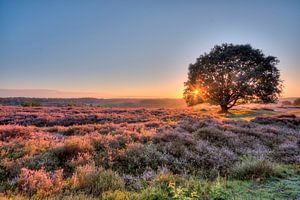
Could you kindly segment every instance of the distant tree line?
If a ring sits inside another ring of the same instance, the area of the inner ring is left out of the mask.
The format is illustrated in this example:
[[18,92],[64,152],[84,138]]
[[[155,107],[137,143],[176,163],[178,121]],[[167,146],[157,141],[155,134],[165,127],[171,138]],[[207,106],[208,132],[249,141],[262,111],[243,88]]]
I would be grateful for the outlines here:
[[186,107],[185,103],[183,99],[108,99],[86,98],[37,98],[15,97],[9,98],[0,98],[0,105],[13,106],[35,107],[44,106],[70,107],[82,106],[101,107],[109,108],[113,107],[122,108],[132,108],[136,107],[155,108],[164,108],[162,107],[171,108],[175,108]]

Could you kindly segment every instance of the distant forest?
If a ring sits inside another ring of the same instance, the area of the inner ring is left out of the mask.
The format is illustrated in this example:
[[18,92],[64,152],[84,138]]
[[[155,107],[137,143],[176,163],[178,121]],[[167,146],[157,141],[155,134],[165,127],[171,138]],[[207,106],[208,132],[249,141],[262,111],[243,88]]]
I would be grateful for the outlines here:
[[182,99],[108,99],[86,98],[38,98],[16,97],[12,97],[8,98],[0,98],[0,105],[11,106],[22,106],[26,107],[45,106],[56,106],[60,107],[71,106],[87,106],[100,107],[104,107],[108,108],[113,107],[121,108],[122,107],[131,108],[135,107],[156,108],[162,107],[175,108],[179,108],[186,107],[185,101]]

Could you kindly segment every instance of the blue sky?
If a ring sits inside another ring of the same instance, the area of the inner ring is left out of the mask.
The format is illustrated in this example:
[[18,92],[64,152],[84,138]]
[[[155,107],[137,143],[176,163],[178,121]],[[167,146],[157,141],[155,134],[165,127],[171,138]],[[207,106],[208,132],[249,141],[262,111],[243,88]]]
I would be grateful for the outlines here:
[[300,1],[283,0],[279,1],[252,1],[214,0],[210,1],[192,0],[181,1],[171,0],[147,0],[143,1],[123,0],[99,1],[67,0],[29,0],[25,1],[9,0],[0,0],[0,89],[48,89],[66,91],[95,93],[103,97],[181,97],[183,83],[186,79],[188,64],[194,62],[197,57],[205,52],[209,51],[214,45],[226,42],[238,44],[250,43],[254,48],[262,49],[264,53],[277,56],[281,61],[278,67],[281,71],[285,86],[284,96],[300,96],[300,37]]

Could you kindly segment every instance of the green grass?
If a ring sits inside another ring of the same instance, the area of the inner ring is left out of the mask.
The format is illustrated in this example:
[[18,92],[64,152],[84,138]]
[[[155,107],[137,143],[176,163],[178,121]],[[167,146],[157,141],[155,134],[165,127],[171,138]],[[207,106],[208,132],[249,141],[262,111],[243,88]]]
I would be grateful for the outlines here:
[[203,109],[199,108],[199,112],[206,115],[213,116],[217,118],[225,119],[238,120],[244,120],[249,121],[257,117],[269,117],[286,114],[287,115],[292,114],[298,117],[300,117],[300,109],[298,108],[291,109],[282,111],[277,111],[265,109],[248,109],[244,108],[242,109],[236,108],[230,109],[228,114],[220,114],[219,112],[219,108],[217,108]]
[[232,113],[228,115],[224,115],[224,118],[231,119],[235,119],[239,120],[241,119],[249,121],[250,120],[255,118],[256,117],[261,117],[274,116],[282,113],[270,110],[258,109],[260,110],[230,110],[230,113]]
[[274,178],[263,183],[259,183],[243,181],[228,181],[228,189],[231,194],[229,199],[245,200],[246,199],[260,199],[264,200],[273,199],[300,199],[300,177],[298,176],[296,177]]
[[[132,200],[130,199],[142,200],[146,199],[151,200],[167,199],[188,200],[200,199],[225,200],[269,200],[300,199],[300,165],[281,166],[282,177],[272,177],[268,179],[259,181],[255,180],[240,180],[219,178],[212,182],[195,178],[186,179],[182,177],[170,174],[166,174],[158,177],[144,189],[140,191],[129,191],[123,190],[109,191],[105,192],[102,199],[107,200]],[[90,199],[90,200],[102,198],[94,197],[80,193],[76,193],[72,192],[67,194],[58,194],[45,199],[72,199],[77,200]],[[27,198],[19,196],[15,196],[11,199],[27,199]],[[1,199],[6,199],[5,197]]]
[[282,173],[283,173],[282,177],[272,177],[268,179],[261,182],[249,181],[241,181],[229,180],[227,183],[227,190],[231,194],[229,199],[238,200],[245,200],[249,199],[250,200],[254,199],[261,200],[267,200],[272,199],[276,200],[291,199],[300,199],[300,179],[299,166],[281,166]]

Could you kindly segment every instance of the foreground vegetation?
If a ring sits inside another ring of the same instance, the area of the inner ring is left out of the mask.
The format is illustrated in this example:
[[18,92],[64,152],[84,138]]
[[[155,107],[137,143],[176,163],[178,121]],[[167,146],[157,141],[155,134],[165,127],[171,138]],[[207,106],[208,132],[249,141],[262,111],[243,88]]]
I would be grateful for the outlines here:
[[31,199],[45,198],[50,199],[300,199],[300,119],[293,115],[257,117],[249,121],[211,117],[205,111],[188,109],[125,109],[75,108],[68,107],[62,108],[38,108],[6,107],[2,106],[0,110],[0,198]]

